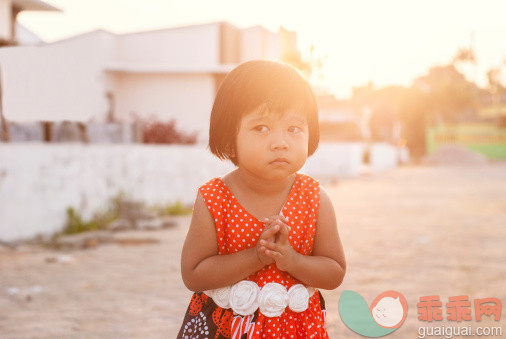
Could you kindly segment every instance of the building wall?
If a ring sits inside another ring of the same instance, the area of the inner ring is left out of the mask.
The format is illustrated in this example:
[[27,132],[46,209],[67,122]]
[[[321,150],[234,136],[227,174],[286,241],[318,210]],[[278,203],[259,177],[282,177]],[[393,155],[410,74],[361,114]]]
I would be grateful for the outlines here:
[[266,46],[264,37],[265,33],[263,27],[258,26],[243,29],[241,33],[242,37],[241,50],[241,61],[245,61],[253,59],[257,59],[262,58],[265,52]]
[[115,105],[115,115],[122,121],[133,121],[133,113],[144,119],[150,118],[153,114],[158,120],[167,121],[175,119],[177,128],[182,131],[191,132],[197,131],[199,143],[207,143],[208,139],[209,119],[215,93],[215,81],[212,75],[208,74],[114,74],[115,86],[113,90]]
[[252,27],[246,28],[241,31],[241,61],[245,61],[253,59],[268,59],[281,60],[285,53],[299,53],[296,42],[297,40],[297,34],[280,27],[279,32],[272,32],[261,26],[254,26]]
[[[223,22],[207,24],[129,34],[119,36],[103,31],[97,31],[42,46],[9,47],[0,49],[0,64],[4,114],[7,120],[21,122],[46,120],[51,121],[104,121],[111,109],[117,119],[131,121],[133,112],[144,118],[155,114],[159,120],[177,119],[178,127],[187,132],[199,131],[199,142],[207,142],[209,116],[217,89],[224,77],[221,70],[216,73],[217,66],[259,58],[281,59],[281,50],[294,35],[287,31],[283,33],[271,33],[260,25],[242,30]],[[112,101],[107,98],[112,93]]]
[[282,27],[280,27],[279,34],[280,38],[281,54],[282,57],[285,53],[300,53],[300,52],[297,47],[297,33],[292,31],[290,31]]
[[281,39],[278,33],[271,32],[261,26],[253,26],[242,30],[241,53],[241,59],[244,61],[255,59],[281,59],[282,55],[281,43]]
[[11,40],[12,36],[12,0],[0,0],[0,39]]
[[155,65],[186,66],[211,66],[219,64],[220,52],[219,36],[220,32],[220,23],[207,24],[176,28],[151,31],[122,35],[118,37],[118,48],[116,60],[125,63],[142,65],[146,64]]
[[86,121],[92,118],[103,118],[107,111],[107,101],[105,95],[105,74],[102,66],[113,57],[115,43],[113,35],[103,31],[98,31],[39,47],[29,46],[0,48],[0,60],[2,89],[3,111],[6,119],[13,121],[56,120]]
[[220,26],[220,64],[236,64],[240,63],[241,59],[241,30],[230,24],[223,22]]

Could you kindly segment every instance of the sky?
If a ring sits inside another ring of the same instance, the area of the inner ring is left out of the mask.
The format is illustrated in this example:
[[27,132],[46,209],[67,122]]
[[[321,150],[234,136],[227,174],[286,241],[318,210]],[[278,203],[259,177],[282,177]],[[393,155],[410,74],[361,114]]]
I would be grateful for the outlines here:
[[[323,58],[323,68],[311,80],[316,86],[325,88],[339,98],[347,98],[352,92],[353,87],[362,86],[371,81],[377,87],[392,85],[409,86],[416,77],[426,74],[431,66],[449,64],[459,48],[474,47],[477,59],[477,66],[466,69],[466,75],[481,86],[486,86],[486,71],[491,68],[500,67],[506,59],[506,2],[502,0],[358,0],[340,1],[259,0],[253,1],[225,0],[45,0],[43,1],[63,10],[63,12],[22,12],[18,17],[19,22],[49,42],[97,29],[104,29],[117,34],[218,21],[226,21],[240,28],[261,25],[272,31],[276,31],[281,27],[297,32],[299,49],[304,57],[309,57],[310,45],[314,46],[314,57]],[[506,80],[506,66],[502,78]]]

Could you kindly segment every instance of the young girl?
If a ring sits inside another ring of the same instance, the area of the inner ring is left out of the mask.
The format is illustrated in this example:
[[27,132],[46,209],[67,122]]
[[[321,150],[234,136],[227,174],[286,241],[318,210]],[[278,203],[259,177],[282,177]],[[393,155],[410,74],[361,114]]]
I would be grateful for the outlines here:
[[221,159],[230,159],[237,168],[221,178],[214,178],[199,188],[188,233],[183,247],[181,266],[183,282],[194,292],[177,338],[327,338],[324,300],[318,289],[336,289],[341,283],[345,273],[345,259],[337,229],[334,211],[330,197],[314,178],[299,173],[307,158],[315,152],[319,141],[318,113],[315,98],[310,86],[297,70],[281,62],[256,60],[242,63],[227,75],[218,91],[211,114],[209,144],[211,152]]

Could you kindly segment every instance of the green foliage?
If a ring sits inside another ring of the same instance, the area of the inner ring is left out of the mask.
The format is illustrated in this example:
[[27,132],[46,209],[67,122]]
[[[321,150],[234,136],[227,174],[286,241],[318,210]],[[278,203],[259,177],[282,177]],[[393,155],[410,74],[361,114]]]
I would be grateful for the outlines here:
[[427,128],[440,122],[456,122],[463,113],[471,112],[477,107],[480,95],[479,88],[473,83],[467,80],[464,75],[457,70],[454,65],[437,66],[430,68],[426,74],[415,79],[410,87],[392,86],[376,88],[370,83],[362,87],[354,88],[352,101],[357,110],[367,107],[372,112],[370,120],[371,141],[388,140],[388,136],[395,121],[400,121],[402,126],[403,140],[415,158],[424,154],[426,149],[425,144],[425,132]]
[[163,214],[168,215],[186,215],[191,213],[193,208],[183,205],[179,200],[172,204],[164,207],[162,211]]
[[103,211],[96,213],[91,220],[83,220],[82,216],[72,207],[67,207],[67,221],[65,227],[58,235],[66,235],[105,229],[109,223],[118,218],[119,208],[119,200],[123,197],[123,193],[120,193],[111,199],[107,208]]
[[473,48],[460,48],[457,52],[452,61],[453,64],[465,63],[476,64],[476,58],[475,53]]
[[80,233],[88,231],[94,231],[99,229],[99,225],[97,221],[93,220],[88,221],[84,221],[81,215],[75,211],[73,207],[67,207],[67,222],[62,232],[63,235],[73,234]]
[[303,59],[301,53],[297,51],[285,51],[282,57],[282,61],[287,63],[298,69],[308,80],[312,74],[319,72],[322,68],[324,59],[328,56],[320,57],[315,56],[314,51],[314,47],[315,46],[311,45],[309,55],[307,59]]
[[445,66],[440,66],[432,67],[427,74],[415,80],[415,86],[422,89],[423,95],[425,99],[425,108],[432,121],[437,120],[452,122],[465,110],[474,108],[478,100],[477,95],[477,86],[466,79],[464,75],[457,70],[452,64]]

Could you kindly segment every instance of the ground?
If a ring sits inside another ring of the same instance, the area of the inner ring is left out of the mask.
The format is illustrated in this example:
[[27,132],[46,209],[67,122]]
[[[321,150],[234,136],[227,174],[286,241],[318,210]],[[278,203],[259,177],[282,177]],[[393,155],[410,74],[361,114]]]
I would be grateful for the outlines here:
[[[338,314],[338,299],[343,290],[352,290],[359,293],[370,303],[380,293],[387,290],[397,290],[407,298],[408,312],[405,323],[387,338],[416,338],[420,326],[501,326],[506,336],[505,311],[498,322],[486,320],[477,324],[473,310],[473,321],[457,323],[444,320],[438,323],[428,323],[418,320],[417,303],[421,296],[439,295],[444,306],[450,296],[467,295],[471,301],[478,298],[495,297],[506,303],[506,245],[506,163],[497,162],[487,166],[451,167],[406,166],[389,171],[344,180],[327,187],[334,203],[347,260],[347,272],[343,284],[334,291],[323,291],[328,311],[328,331],[331,338],[361,338],[344,325]],[[175,338],[191,295],[180,278],[180,253],[190,218],[185,217],[173,228],[160,231],[116,233],[115,237],[128,240],[91,249],[63,253],[34,246],[23,246],[15,251],[0,247],[0,338]],[[30,301],[19,295],[35,286],[40,286],[39,293],[32,293]],[[60,255],[70,255],[71,262],[47,262],[52,258],[65,258]],[[131,241],[135,239],[157,239],[158,243]],[[11,287],[16,287],[21,291],[16,295],[8,295]]]

